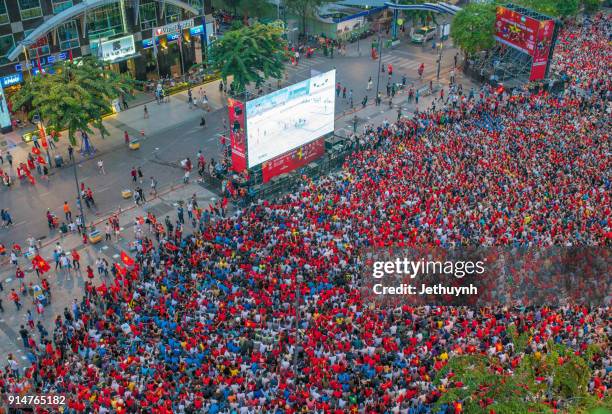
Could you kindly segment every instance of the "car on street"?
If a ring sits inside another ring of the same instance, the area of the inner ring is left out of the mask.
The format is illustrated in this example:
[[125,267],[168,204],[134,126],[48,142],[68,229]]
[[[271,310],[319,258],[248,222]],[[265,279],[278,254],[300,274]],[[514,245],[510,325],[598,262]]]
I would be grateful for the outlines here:
[[434,38],[436,31],[436,27],[432,26],[423,26],[412,33],[411,37],[411,41],[415,43],[421,43],[425,42]]

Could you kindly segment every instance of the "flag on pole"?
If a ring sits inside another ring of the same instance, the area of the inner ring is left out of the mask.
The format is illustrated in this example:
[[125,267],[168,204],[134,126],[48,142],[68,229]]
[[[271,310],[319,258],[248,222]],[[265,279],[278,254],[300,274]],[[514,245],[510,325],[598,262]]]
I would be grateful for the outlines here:
[[43,274],[50,270],[50,266],[47,261],[46,261],[39,255],[37,255],[33,258],[32,263],[33,267],[38,269]]
[[134,259],[129,256],[126,252],[122,251],[121,250],[120,256],[121,260],[126,266],[130,266],[134,265],[135,262]]

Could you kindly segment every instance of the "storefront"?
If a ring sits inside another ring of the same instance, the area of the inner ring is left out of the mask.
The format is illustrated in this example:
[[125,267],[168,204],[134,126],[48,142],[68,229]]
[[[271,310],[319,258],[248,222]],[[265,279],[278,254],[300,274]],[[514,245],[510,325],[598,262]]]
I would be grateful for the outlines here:
[[202,62],[202,53],[201,38],[204,33],[210,34],[206,36],[208,44],[214,38],[212,22],[207,23],[207,33],[202,25],[194,25],[194,19],[190,19],[153,29],[154,37],[142,40],[142,49],[143,61],[146,72],[145,79],[150,80],[159,77],[169,77],[178,78],[189,71],[193,65]]

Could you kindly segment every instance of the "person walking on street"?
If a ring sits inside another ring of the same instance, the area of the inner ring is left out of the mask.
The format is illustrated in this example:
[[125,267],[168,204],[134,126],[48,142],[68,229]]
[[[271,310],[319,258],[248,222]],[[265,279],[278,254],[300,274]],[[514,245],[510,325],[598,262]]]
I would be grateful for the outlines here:
[[137,181],[138,174],[136,168],[134,167],[133,166],[130,173],[132,180],[132,182],[135,184]]
[[372,84],[373,84],[371,76],[370,75],[368,82],[367,81],[367,86],[366,90],[368,90],[368,91],[372,89]]
[[152,176],[150,177],[151,183],[150,182],[151,193],[154,197],[157,196],[157,183],[156,179]]
[[146,105],[144,105],[143,112],[144,119],[148,119],[149,117],[148,109]]
[[76,249],[71,250],[72,266],[75,270],[79,270],[80,268],[80,256]]
[[137,169],[137,173],[140,184],[141,183],[143,182],[143,176],[144,176],[142,172],[141,167],[138,167]]
[[106,173],[104,167],[104,163],[102,159],[101,159],[97,162],[99,173],[102,175],[106,175]]
[[7,150],[6,157],[7,161],[12,169],[13,166],[13,158],[12,154],[8,151]]
[[68,221],[72,221],[72,214],[69,206],[67,201],[65,201],[63,207],[63,211],[65,215],[66,220]]
[[11,290],[10,299],[14,302],[17,310],[18,312],[22,307],[19,296],[15,290],[14,288],[12,289]]
[[29,348],[28,338],[29,334],[27,330],[24,325],[21,325],[20,328],[19,333],[21,337],[25,348]]

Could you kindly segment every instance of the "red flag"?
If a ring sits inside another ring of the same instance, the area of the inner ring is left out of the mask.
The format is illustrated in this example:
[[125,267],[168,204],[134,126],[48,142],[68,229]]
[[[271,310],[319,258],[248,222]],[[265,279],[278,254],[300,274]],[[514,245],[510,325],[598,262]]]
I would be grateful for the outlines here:
[[131,258],[128,254],[123,251],[121,251],[120,256],[121,260],[126,266],[130,266],[134,265],[135,262],[133,258]]
[[127,269],[119,264],[117,263],[115,263],[115,267],[117,271],[121,276],[125,277],[125,276],[127,273]]
[[45,273],[50,270],[50,266],[47,261],[44,260],[40,255],[36,255],[32,260],[32,264],[34,268],[38,268],[39,271],[44,274]]
[[175,251],[179,250],[178,249],[175,245],[169,242],[167,242],[165,246],[168,250]]
[[37,158],[38,163],[45,166],[46,162],[43,157],[39,155]]
[[39,148],[35,147],[33,147],[31,151],[32,151],[32,153],[36,155],[40,155],[41,152]]

